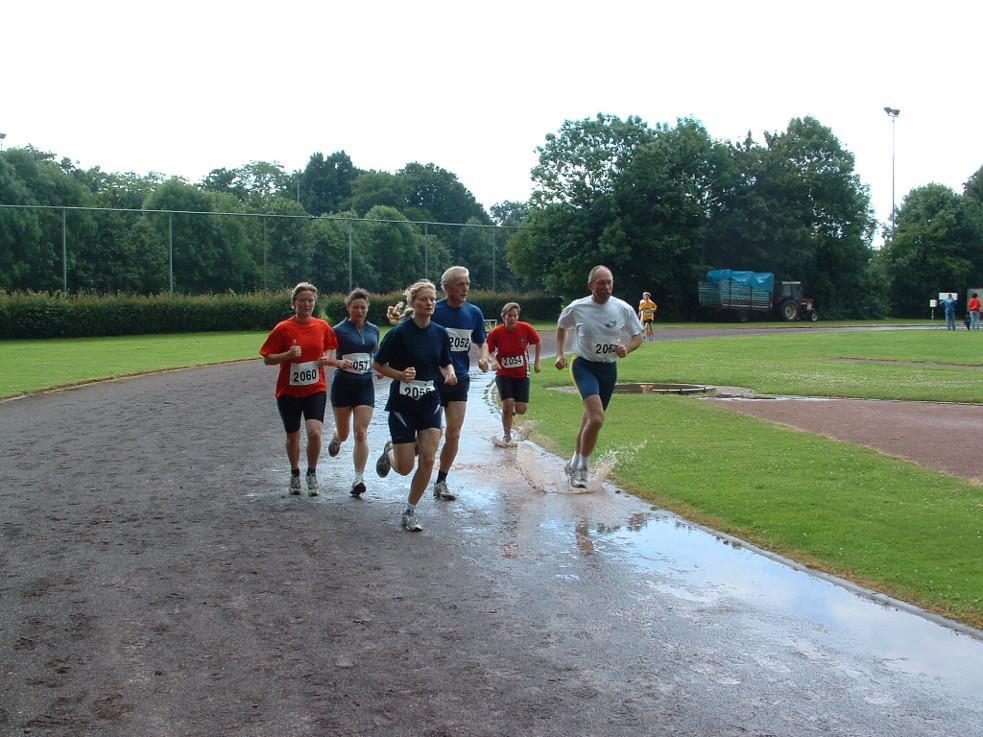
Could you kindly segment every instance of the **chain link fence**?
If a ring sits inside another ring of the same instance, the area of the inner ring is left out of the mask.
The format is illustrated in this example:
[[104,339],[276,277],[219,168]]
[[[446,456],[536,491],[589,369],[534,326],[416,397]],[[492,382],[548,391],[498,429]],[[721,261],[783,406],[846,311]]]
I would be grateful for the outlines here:
[[437,281],[445,268],[460,263],[470,268],[472,288],[495,291],[514,289],[518,283],[505,260],[505,244],[515,227],[478,224],[259,213],[180,211],[0,204],[0,290],[154,294],[168,292],[193,294],[287,288],[301,281],[312,281],[323,292],[346,292],[357,285],[375,292],[398,291],[419,278]]

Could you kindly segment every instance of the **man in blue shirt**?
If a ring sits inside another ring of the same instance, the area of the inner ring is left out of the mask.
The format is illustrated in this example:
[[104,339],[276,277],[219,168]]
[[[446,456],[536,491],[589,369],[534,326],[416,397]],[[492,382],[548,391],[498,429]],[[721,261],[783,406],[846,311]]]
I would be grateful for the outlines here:
[[940,300],[941,306],[943,307],[946,324],[946,328],[949,330],[956,330],[955,318],[956,312],[956,300],[954,295],[950,293]]
[[470,285],[469,270],[462,266],[451,266],[441,276],[441,287],[446,296],[437,302],[432,320],[446,329],[450,337],[451,357],[457,378],[457,384],[453,386],[441,385],[440,396],[445,415],[446,433],[439,459],[438,475],[433,492],[435,499],[453,500],[457,496],[449,489],[446,479],[457,454],[461,432],[466,413],[469,386],[470,348],[472,344],[478,344],[480,353],[478,365],[482,372],[488,371],[490,360],[485,339],[486,335],[483,315],[479,307],[467,302]]

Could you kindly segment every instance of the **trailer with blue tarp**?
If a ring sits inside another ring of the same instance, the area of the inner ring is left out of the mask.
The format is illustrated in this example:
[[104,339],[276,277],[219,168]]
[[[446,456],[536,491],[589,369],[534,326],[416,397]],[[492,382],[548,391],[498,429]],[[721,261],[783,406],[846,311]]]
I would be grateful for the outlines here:
[[706,280],[698,284],[699,304],[709,310],[735,313],[742,322],[747,320],[752,313],[772,313],[787,322],[800,319],[819,320],[813,299],[802,296],[801,281],[783,281],[776,283],[773,272],[740,271],[727,269],[715,269],[707,272]]

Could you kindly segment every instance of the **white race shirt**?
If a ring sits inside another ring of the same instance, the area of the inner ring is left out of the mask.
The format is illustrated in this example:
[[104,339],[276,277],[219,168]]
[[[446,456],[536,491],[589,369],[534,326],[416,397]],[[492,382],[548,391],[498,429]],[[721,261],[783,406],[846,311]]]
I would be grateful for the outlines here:
[[627,303],[613,296],[603,305],[594,301],[591,295],[572,302],[563,309],[556,325],[569,331],[575,331],[575,335],[570,349],[578,356],[586,360],[598,362],[613,362],[617,360],[616,348],[633,336],[643,333],[643,327],[634,309]]

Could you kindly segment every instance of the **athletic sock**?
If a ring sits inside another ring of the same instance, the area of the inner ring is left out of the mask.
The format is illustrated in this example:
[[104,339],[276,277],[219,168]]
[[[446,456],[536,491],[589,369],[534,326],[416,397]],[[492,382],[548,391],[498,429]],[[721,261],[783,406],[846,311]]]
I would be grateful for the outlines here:
[[291,475],[297,477],[301,476],[300,475],[300,470],[301,469],[297,468],[295,469],[291,469]]
[[415,505],[414,505],[407,503],[404,512],[404,514],[413,514],[415,511]]
[[363,472],[359,471],[358,470],[355,474],[355,483],[364,482],[363,476]]
[[447,476],[449,472],[439,471],[438,470],[438,475],[436,481],[438,483],[446,481]]
[[589,469],[589,455],[579,455],[578,464],[577,468],[585,471]]
[[312,467],[308,467],[307,472],[306,470],[307,475],[316,475],[316,468]]

